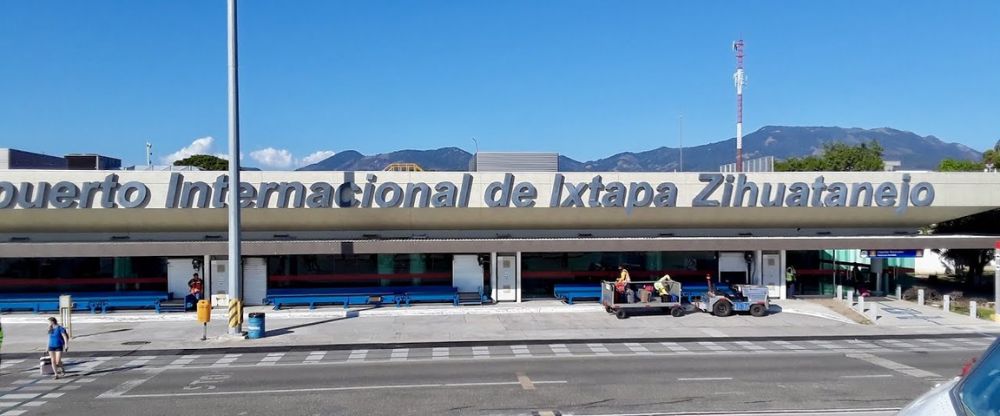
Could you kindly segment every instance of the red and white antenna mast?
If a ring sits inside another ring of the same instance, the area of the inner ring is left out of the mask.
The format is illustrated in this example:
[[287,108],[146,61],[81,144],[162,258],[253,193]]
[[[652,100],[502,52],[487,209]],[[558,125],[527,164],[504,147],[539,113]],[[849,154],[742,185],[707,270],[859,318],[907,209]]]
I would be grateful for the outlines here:
[[733,42],[733,48],[735,52],[737,60],[737,66],[736,71],[733,76],[737,94],[737,120],[736,129],[737,133],[736,138],[736,172],[743,172],[742,142],[742,117],[743,101],[742,96],[743,88],[746,82],[743,65],[743,56],[744,58],[743,48],[744,44],[742,39]]

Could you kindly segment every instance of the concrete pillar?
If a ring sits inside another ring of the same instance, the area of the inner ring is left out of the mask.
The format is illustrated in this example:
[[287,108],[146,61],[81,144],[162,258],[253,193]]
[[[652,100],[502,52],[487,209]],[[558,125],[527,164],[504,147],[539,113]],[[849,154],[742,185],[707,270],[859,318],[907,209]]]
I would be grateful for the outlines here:
[[491,252],[490,257],[490,266],[491,270],[490,277],[490,287],[491,285],[490,296],[494,303],[498,302],[497,301],[498,290],[497,285],[497,275],[498,271],[497,254],[496,252]]
[[780,280],[780,299],[787,299],[787,284],[785,274],[788,266],[787,263],[787,254],[786,250],[781,250],[780,253]]
[[762,250],[757,250],[754,252],[753,275],[752,280],[753,284],[758,285],[763,285],[762,267],[763,259],[763,254]]
[[882,286],[882,279],[884,264],[886,260],[878,258],[871,259],[870,268],[871,272],[875,275],[874,288],[876,288],[872,291],[884,292]]
[[858,300],[857,309],[860,314],[865,315],[865,304],[864,297],[859,295]]
[[878,306],[879,306],[878,302],[874,302],[871,304],[870,313],[870,319],[873,323],[877,325],[878,323],[879,310]]
[[923,306],[925,303],[925,294],[924,289],[918,289],[918,293],[917,304]]
[[977,307],[977,302],[975,301],[970,301],[969,304],[969,313],[971,318],[978,318]]
[[838,301],[839,300],[843,299],[843,285],[838,285],[836,286],[835,297]]
[[950,295],[944,295],[943,298],[943,303],[942,307],[943,311],[948,312],[950,312],[950,304],[951,298],[950,300]]
[[851,291],[847,291],[847,297],[846,302],[848,305],[849,306],[853,306],[854,300],[854,293],[852,289]]
[[[896,299],[898,300],[902,300],[902,287],[897,284],[895,289],[896,293]],[[897,281],[898,283],[898,278]]]
[[519,250],[516,254],[515,264],[516,278],[516,302],[521,304],[522,300],[522,268],[523,270],[522,261],[522,254]]

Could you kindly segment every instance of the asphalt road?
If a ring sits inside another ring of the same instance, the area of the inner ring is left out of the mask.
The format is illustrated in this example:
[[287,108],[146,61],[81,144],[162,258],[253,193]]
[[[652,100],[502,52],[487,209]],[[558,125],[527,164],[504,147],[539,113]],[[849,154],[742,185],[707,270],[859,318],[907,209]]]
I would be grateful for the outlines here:
[[157,357],[130,357],[120,360],[90,360],[70,367],[70,377],[56,381],[22,370],[0,375],[0,415],[414,415],[507,415],[698,414],[796,410],[798,415],[887,415],[939,382],[956,375],[964,362],[984,349],[970,344],[939,349],[821,350],[700,351],[697,343],[686,347],[698,353],[618,353],[612,348],[585,356],[490,356],[479,352],[442,359],[433,350],[426,359],[408,360],[400,350],[364,352],[386,358],[375,362],[355,360],[357,352],[330,363],[326,356],[263,354],[257,357],[230,355],[172,357],[158,361]]

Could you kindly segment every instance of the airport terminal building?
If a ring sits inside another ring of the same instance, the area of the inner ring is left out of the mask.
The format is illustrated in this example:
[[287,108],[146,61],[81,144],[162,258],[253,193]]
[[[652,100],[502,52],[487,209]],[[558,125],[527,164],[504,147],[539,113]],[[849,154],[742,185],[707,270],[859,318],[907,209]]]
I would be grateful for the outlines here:
[[[590,282],[613,278],[620,263],[628,266],[635,281],[668,273],[680,281],[702,281],[707,273],[724,282],[765,284],[774,298],[785,297],[784,269],[791,265],[797,269],[802,292],[822,294],[844,279],[844,271],[863,268],[875,290],[890,291],[895,279],[912,268],[912,262],[882,259],[869,250],[900,250],[901,254],[927,248],[993,248],[997,235],[928,235],[919,231],[930,224],[1000,207],[1000,175],[988,173],[878,172],[722,173],[436,172],[263,172],[242,172],[238,191],[242,207],[244,303],[258,305],[270,289],[432,285],[449,285],[466,292],[481,291],[498,303],[550,297],[555,283]],[[226,302],[226,197],[233,189],[225,172],[0,170],[0,293],[116,291],[167,291],[182,295],[193,272],[202,273],[214,302]],[[845,261],[840,252],[861,253]]]

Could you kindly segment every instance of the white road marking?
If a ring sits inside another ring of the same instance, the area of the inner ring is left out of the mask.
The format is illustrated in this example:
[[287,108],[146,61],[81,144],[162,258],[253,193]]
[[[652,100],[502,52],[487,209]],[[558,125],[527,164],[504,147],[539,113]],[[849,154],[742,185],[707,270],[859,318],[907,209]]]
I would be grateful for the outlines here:
[[259,362],[255,365],[262,366],[275,365],[286,353],[270,353],[266,356]]
[[348,358],[348,361],[361,361],[365,359],[369,351],[370,350],[364,349],[360,349],[358,350],[352,350]]
[[43,401],[35,400],[37,401],[33,401],[25,403],[21,406],[30,407],[36,407],[41,406],[47,403],[47,401]]
[[33,399],[41,395],[37,393],[13,393],[11,394],[7,394],[0,396],[0,400],[28,400]]
[[689,352],[689,350],[685,347],[673,342],[661,342],[660,344],[666,347],[672,351],[673,352]]
[[142,366],[156,358],[155,356],[139,356],[125,364],[126,367],[138,367]]
[[705,341],[701,342],[698,342],[698,344],[712,351],[724,351],[727,350],[723,347],[713,342]]
[[557,356],[571,356],[572,354],[568,349],[565,344],[550,344],[549,347],[553,353]]
[[432,349],[432,360],[449,359],[450,351],[448,347],[436,347]]
[[489,347],[483,346],[478,346],[472,348],[473,358],[478,359],[485,359],[490,357]]
[[23,414],[27,412],[29,410],[23,409],[18,409],[16,410],[10,410],[3,413],[0,416],[18,416]]
[[392,350],[390,357],[390,361],[404,361],[408,358],[409,352],[409,348],[398,348]]
[[[154,394],[114,395],[102,394],[96,398],[103,399],[112,399],[174,397],[207,396],[236,395],[269,394],[301,393],[314,392],[356,391],[373,390],[412,389],[437,388],[458,388],[504,386],[521,386],[521,381],[481,382],[459,383],[443,383],[400,385],[382,385],[360,386],[328,387],[293,389],[258,390],[238,391],[207,392],[185,393],[170,393]],[[532,381],[532,385],[561,384],[568,384],[567,380],[548,380],[544,381]]]
[[0,407],[12,407],[17,406],[21,404],[21,402],[17,402],[15,401],[11,402],[3,401],[5,402],[0,402]]
[[[165,369],[151,370],[147,372],[146,376],[147,377],[129,380],[97,396],[97,398],[110,398],[119,397],[138,386],[148,381],[164,370]],[[85,382],[94,381],[94,378],[90,378],[89,381],[84,381],[88,379],[80,379],[79,382]]]
[[22,363],[26,360],[23,359],[10,359],[0,364],[0,369],[5,369],[14,365]]
[[212,366],[214,367],[227,366],[236,361],[242,354],[226,354],[221,358],[216,361]]
[[54,393],[49,393],[42,396],[43,399],[55,399],[60,397],[64,395],[65,393],[60,392],[56,392]]
[[882,342],[885,342],[889,344],[894,347],[905,348],[915,348],[915,345],[901,341],[897,340],[885,340]]
[[809,340],[811,341],[806,341],[808,342],[815,345],[820,348],[829,349],[837,349],[837,346],[836,346],[825,340]]
[[756,345],[751,342],[747,341],[738,341],[735,343],[747,349],[752,351],[756,351],[765,350],[766,348]]
[[625,343],[624,345],[633,352],[638,355],[648,355],[652,354],[647,348],[638,343]]
[[779,340],[775,341],[771,341],[774,343],[784,348],[792,350],[803,350],[807,348],[803,347],[791,343],[787,341],[784,341]]
[[598,343],[587,344],[588,347],[594,354],[603,356],[612,355],[608,349],[602,344]]
[[189,364],[196,359],[200,357],[200,355],[185,355],[170,363],[167,367],[175,368],[184,366]]
[[96,380],[97,379],[92,377],[88,377],[86,378],[82,378],[78,380],[76,380],[80,383],[88,383],[92,382]]
[[880,349],[881,347],[864,341],[858,340],[846,340],[847,343],[851,344],[854,348],[873,349]]
[[700,377],[696,378],[678,378],[677,381],[719,381],[732,380],[732,377]]
[[[718,412],[714,411],[706,412],[678,412],[656,413],[661,416],[718,416],[722,415],[731,416],[751,416],[774,415],[803,416],[816,416],[853,415],[876,416],[894,416],[901,408],[869,408],[867,409],[819,409],[797,410],[740,411],[731,411]],[[650,413],[634,413],[630,414],[622,413],[617,413],[613,414],[588,414],[584,416],[648,416]]]
[[847,357],[859,359],[884,368],[915,377],[921,378],[940,377],[940,375],[903,364],[867,353],[857,353],[855,354],[846,354]]
[[324,358],[327,353],[326,351],[312,351],[306,358],[303,362],[304,363],[312,364],[316,363],[320,361]]
[[873,375],[844,375],[839,377],[842,378],[849,379],[862,378],[889,378],[894,377],[890,374],[875,374]]
[[35,382],[35,379],[21,379],[13,382],[11,383],[16,385],[23,384],[31,384]]
[[515,345],[510,347],[513,354],[517,357],[523,357],[532,355],[528,349],[527,345]]

